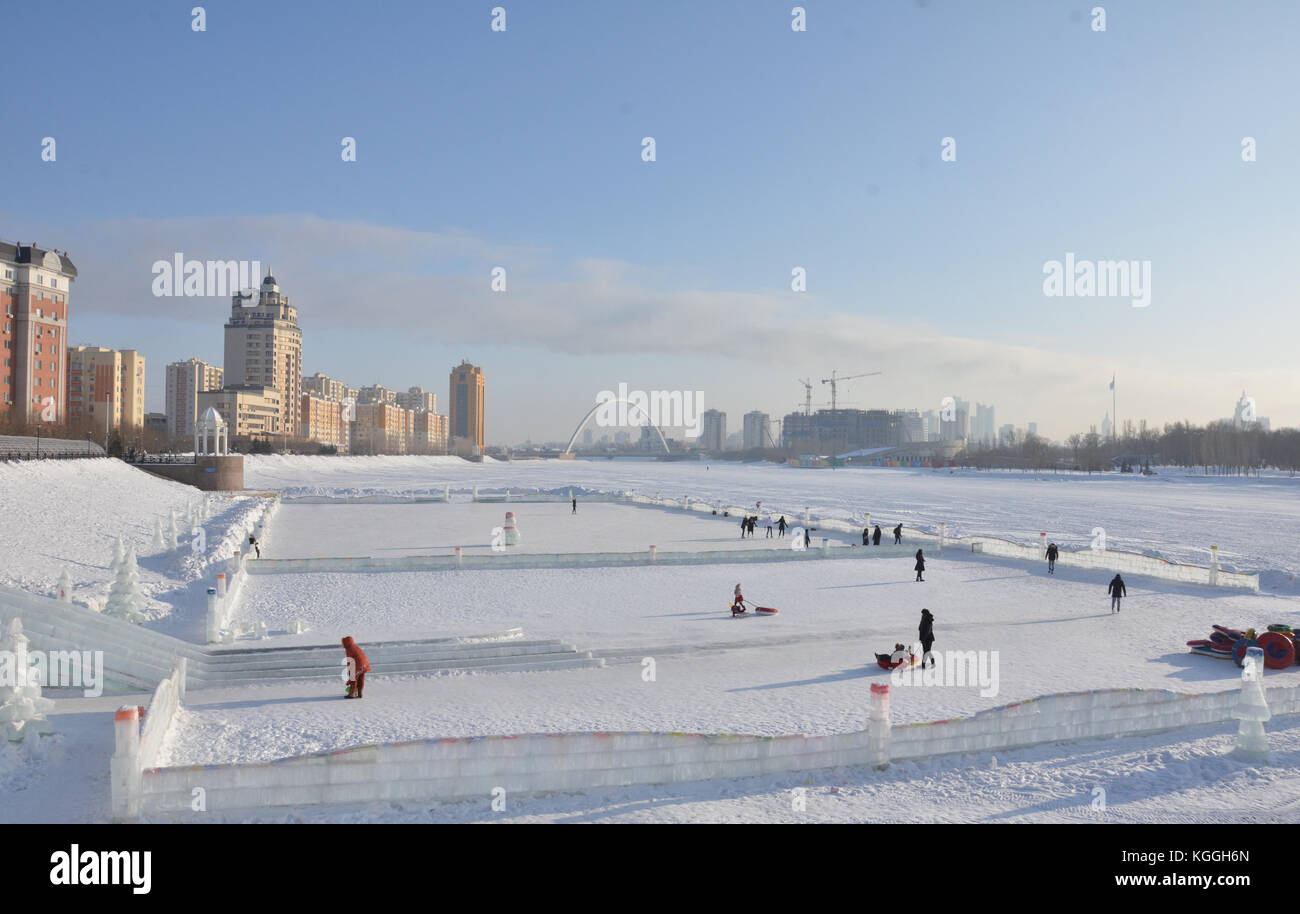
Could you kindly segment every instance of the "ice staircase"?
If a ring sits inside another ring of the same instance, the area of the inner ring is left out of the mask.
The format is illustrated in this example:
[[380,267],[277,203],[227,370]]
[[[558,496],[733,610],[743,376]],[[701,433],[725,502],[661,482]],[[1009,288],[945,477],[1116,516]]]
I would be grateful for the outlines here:
[[[99,651],[103,653],[105,691],[116,692],[151,690],[169,673],[178,657],[187,658],[189,689],[244,685],[275,680],[342,678],[342,647],[334,644],[257,648],[244,641],[229,647],[204,647],[97,613],[79,606],[0,585],[0,625],[18,616],[34,651]],[[518,628],[490,634],[405,641],[362,642],[375,675],[429,675],[445,672],[512,672],[585,669],[605,666],[603,660],[558,640],[528,640]]]
[[[361,645],[371,664],[371,675],[399,676],[435,674],[441,672],[502,672],[581,669],[603,666],[591,653],[557,640],[524,640],[520,628],[489,637],[493,640],[447,638],[404,641],[368,642]],[[343,669],[342,647],[330,644],[304,647],[250,648],[233,647],[206,652],[206,669],[199,678],[210,686],[250,684],[275,679],[340,679]],[[191,687],[206,687],[194,682],[196,673],[190,668]]]

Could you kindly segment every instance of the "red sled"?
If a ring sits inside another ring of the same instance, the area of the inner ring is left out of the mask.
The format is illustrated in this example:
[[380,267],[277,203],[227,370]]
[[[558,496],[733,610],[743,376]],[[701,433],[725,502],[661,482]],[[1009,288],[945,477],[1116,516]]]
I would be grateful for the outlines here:
[[892,654],[876,654],[876,659],[880,668],[887,670],[891,670],[903,665],[910,666],[916,665],[920,660],[915,654],[909,653],[906,660],[894,660]]

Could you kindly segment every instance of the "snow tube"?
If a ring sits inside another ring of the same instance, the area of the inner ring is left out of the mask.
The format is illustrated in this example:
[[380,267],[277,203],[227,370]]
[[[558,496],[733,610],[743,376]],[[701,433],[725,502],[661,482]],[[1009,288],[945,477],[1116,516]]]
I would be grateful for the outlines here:
[[778,610],[776,608],[759,606],[755,608],[755,612],[761,614],[777,614]]
[[1257,641],[1264,654],[1264,664],[1267,669],[1282,669],[1292,666],[1296,659],[1296,647],[1292,639],[1279,632],[1270,631],[1259,636]]
[[1245,632],[1241,630],[1235,630],[1219,625],[1212,625],[1214,631],[1227,637],[1234,642],[1238,641],[1244,636]]
[[1282,624],[1272,624],[1266,627],[1269,632],[1290,633],[1294,632],[1289,625]]
[[1260,646],[1257,641],[1242,637],[1233,648],[1232,654],[1238,667],[1244,667],[1244,661],[1246,650],[1250,647]]
[[887,670],[891,670],[903,665],[912,666],[918,662],[917,655],[909,653],[907,660],[900,660],[896,661],[892,659],[893,654],[876,654],[876,659],[880,668]]

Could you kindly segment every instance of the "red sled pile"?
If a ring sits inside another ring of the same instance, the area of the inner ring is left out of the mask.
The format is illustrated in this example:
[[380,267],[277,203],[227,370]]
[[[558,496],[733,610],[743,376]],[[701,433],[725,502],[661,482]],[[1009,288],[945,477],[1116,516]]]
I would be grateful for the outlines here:
[[1300,658],[1297,652],[1296,639],[1300,634],[1281,623],[1267,626],[1267,631],[1257,635],[1256,629],[1238,630],[1215,624],[1208,639],[1186,641],[1193,653],[1227,659],[1231,657],[1239,667],[1243,665],[1247,648],[1257,646],[1263,651],[1265,667],[1271,669],[1283,669],[1296,664]]

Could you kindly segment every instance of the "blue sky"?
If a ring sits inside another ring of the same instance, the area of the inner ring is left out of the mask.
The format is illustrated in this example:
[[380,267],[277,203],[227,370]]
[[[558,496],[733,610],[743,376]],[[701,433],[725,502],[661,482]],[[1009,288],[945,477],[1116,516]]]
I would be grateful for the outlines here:
[[[999,423],[1033,421],[1058,438],[1102,420],[1112,371],[1120,376],[1121,418],[1204,421],[1226,415],[1243,387],[1276,424],[1300,424],[1295,258],[1300,138],[1292,108],[1300,73],[1290,41],[1300,25],[1295,3],[1106,2],[1106,32],[1090,29],[1092,2],[806,2],[808,32],[792,33],[789,1],[205,3],[207,31],[191,32],[190,4],[73,2],[31,13],[32,36],[0,58],[7,93],[0,237],[68,250],[82,272],[71,296],[71,341],[143,350],[150,362],[149,408],[161,409],[164,364],[194,355],[220,361],[226,300],[152,297],[150,265],[174,254],[269,263],[301,314],[305,366],[358,384],[421,385],[445,397],[448,369],[463,357],[485,366],[491,442],[565,437],[601,388],[698,389],[738,427],[743,411],[789,412],[803,397],[796,378],[877,369],[885,374],[840,391],[852,405],[933,409],[948,394],[997,405]],[[1134,309],[1126,298],[1046,298],[1042,265],[1069,252],[1081,259],[1151,260],[1152,304]],[[491,267],[507,268],[508,292],[489,292]],[[342,137],[356,137],[357,162],[340,161]],[[808,271],[808,292],[790,291],[794,266]],[[494,5],[506,7],[507,32],[489,29]],[[640,160],[643,136],[656,138],[657,162]],[[957,161],[940,161],[941,138],[956,139]],[[57,162],[40,160],[44,136],[57,139]],[[1258,141],[1258,161],[1241,161],[1244,136]]]

